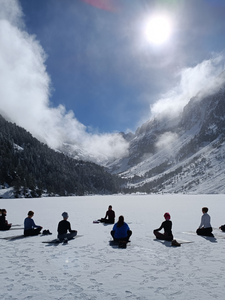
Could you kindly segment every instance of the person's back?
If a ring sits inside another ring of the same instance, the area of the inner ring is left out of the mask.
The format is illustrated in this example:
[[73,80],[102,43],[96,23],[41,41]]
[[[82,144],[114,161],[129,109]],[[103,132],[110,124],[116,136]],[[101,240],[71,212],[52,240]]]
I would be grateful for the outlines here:
[[208,213],[204,213],[201,218],[201,222],[199,228],[204,227],[204,228],[208,228],[211,227],[210,219],[211,219]]
[[58,225],[58,234],[66,234],[68,230],[69,232],[71,229],[70,222],[64,219],[65,220],[61,220]]
[[[67,241],[72,239],[77,235],[77,231],[75,230],[71,230],[71,226],[69,221],[67,221],[68,217],[69,217],[67,212],[63,212],[62,214],[63,220],[61,220],[58,224],[58,229],[57,227],[58,235],[58,239],[61,241]],[[69,232],[69,233],[66,232],[70,231]]]
[[129,227],[127,223],[124,222],[124,217],[122,216],[120,216],[117,223],[113,226],[113,230],[111,232],[112,238],[113,236],[114,241],[124,240],[128,241],[130,237],[132,234],[132,232]]
[[162,227],[164,228],[164,233],[167,233],[170,237],[172,234],[172,221],[168,219],[169,220],[167,220],[162,223]]
[[129,229],[129,228],[128,224],[124,222],[124,224],[120,227],[118,227],[116,223],[113,228],[113,229],[115,232],[114,236],[116,237],[114,238],[119,238],[117,239],[123,238],[127,236],[127,232]]

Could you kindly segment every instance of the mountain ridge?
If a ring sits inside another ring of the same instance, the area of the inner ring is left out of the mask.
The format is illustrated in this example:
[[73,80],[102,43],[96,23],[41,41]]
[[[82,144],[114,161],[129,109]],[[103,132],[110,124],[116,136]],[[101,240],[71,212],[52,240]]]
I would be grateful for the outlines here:
[[[225,156],[225,88],[224,71],[219,78],[223,80],[223,84],[219,86],[207,95],[207,89],[200,92],[188,102],[181,113],[174,118],[168,115],[164,117],[160,116],[143,124],[135,133],[134,138],[130,141],[129,156],[113,162],[107,165],[111,173],[117,174],[129,182],[125,188],[125,192],[144,192],[148,193],[155,192],[185,193],[194,192],[201,193],[205,192],[210,193],[216,193],[225,192],[223,185],[217,181],[225,183],[225,174],[221,171],[221,164],[225,169],[225,164],[223,160]],[[200,165],[204,168],[204,172],[197,172]],[[186,169],[186,178],[182,175]],[[214,186],[210,181],[214,180]],[[208,178],[206,174],[211,174]]]
[[[40,142],[24,129],[7,121],[0,115],[0,164],[1,168],[0,179],[0,185],[14,187],[14,193],[16,197],[36,197],[44,194],[53,195],[81,195],[97,193],[165,193],[225,193],[225,72],[222,72],[209,86],[198,92],[196,96],[191,98],[179,114],[174,115],[170,112],[160,114],[142,124],[134,133],[117,133],[129,143],[129,155],[111,161],[96,161],[95,157],[90,156],[89,152],[77,145],[72,145],[64,143],[60,149],[51,149],[46,145]],[[49,180],[42,179],[41,176],[46,176]],[[47,175],[41,172],[44,168]]]

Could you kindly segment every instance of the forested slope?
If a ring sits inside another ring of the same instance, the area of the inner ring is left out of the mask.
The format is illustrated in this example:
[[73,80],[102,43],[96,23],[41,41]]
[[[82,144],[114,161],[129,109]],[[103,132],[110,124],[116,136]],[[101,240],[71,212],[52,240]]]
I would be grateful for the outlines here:
[[48,195],[80,195],[96,193],[103,194],[110,194],[117,191],[116,183],[117,179],[106,171],[104,168],[94,163],[73,159],[59,152],[54,151],[44,144],[40,142],[24,129],[7,121],[0,115],[0,185],[14,187],[14,192],[16,197],[35,197],[40,196],[44,193]]

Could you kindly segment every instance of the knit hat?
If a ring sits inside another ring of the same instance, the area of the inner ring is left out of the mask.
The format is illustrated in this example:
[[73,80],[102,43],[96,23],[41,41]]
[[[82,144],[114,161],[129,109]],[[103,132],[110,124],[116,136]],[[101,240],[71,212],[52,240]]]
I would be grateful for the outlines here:
[[164,215],[164,217],[166,220],[170,220],[170,215],[167,211]]
[[63,218],[68,218],[68,213],[67,212],[63,212],[62,214]]

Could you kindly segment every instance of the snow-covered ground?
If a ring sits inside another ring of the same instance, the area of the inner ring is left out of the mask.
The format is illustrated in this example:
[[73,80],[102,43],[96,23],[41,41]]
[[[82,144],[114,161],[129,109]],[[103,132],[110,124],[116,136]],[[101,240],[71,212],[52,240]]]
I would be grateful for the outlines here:
[[[11,241],[2,238],[22,234],[23,230],[11,230],[7,232],[0,232],[1,254],[0,258],[1,262],[0,276],[1,288],[1,299],[80,299],[84,300],[107,299],[113,300],[134,299],[146,300],[153,299],[180,299],[184,300],[219,299],[224,299],[225,289],[224,277],[225,273],[225,234],[217,228],[225,222],[225,195],[134,195],[116,196],[96,196],[57,198],[23,199],[0,199],[0,208],[6,208],[8,212],[7,219],[14,224],[22,224],[29,210],[35,211],[34,219],[36,223],[51,231],[53,235],[47,236],[29,237]],[[93,224],[93,220],[103,217],[110,203],[116,213],[116,218],[123,214],[133,233],[130,245],[125,249],[115,248],[109,245],[111,225]],[[68,211],[72,229],[78,230],[78,237],[65,245],[50,245],[41,242],[55,238],[57,225],[60,220],[62,211]],[[179,247],[171,247],[170,242],[156,241],[152,233],[153,229],[158,228],[163,220],[163,214],[168,211],[173,222],[173,231],[175,238],[194,242],[183,244]],[[208,206],[216,239],[197,236],[194,232],[200,224],[202,206]]]

